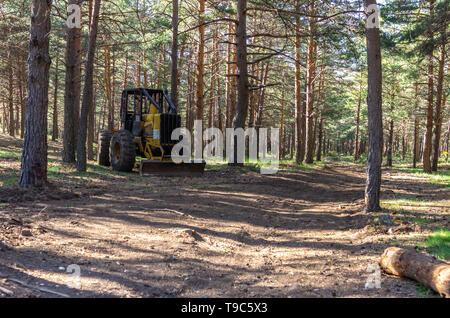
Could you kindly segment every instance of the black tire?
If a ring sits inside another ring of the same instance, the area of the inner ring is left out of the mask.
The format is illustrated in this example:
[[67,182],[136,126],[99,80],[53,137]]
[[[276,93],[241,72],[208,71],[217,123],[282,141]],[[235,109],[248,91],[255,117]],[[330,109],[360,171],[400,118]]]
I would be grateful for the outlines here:
[[129,131],[125,130],[121,130],[114,134],[111,139],[109,152],[110,154],[110,160],[113,170],[119,171],[123,171],[128,172],[132,170],[135,164],[136,152],[136,144],[133,136]]
[[98,164],[102,166],[110,166],[110,157],[109,155],[110,143],[112,135],[110,131],[102,131],[99,133],[98,144],[98,152],[97,156]]

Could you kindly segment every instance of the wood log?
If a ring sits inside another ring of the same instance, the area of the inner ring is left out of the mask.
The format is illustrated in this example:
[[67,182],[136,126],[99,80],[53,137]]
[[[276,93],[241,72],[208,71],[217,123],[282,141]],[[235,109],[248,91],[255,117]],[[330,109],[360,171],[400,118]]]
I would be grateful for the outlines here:
[[396,247],[390,247],[385,250],[381,257],[380,266],[388,273],[403,277],[407,277],[413,279],[434,290],[439,293],[442,297],[450,298],[450,265],[446,262],[438,260],[425,254]]

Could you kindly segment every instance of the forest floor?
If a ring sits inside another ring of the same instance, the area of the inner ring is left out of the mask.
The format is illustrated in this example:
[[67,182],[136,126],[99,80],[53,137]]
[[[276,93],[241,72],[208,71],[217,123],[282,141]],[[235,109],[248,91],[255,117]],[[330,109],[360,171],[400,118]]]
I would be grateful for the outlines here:
[[[389,226],[380,224],[378,214],[363,213],[365,166],[334,162],[308,167],[284,165],[276,175],[262,175],[252,168],[230,168],[225,165],[210,165],[202,178],[160,177],[140,177],[138,173],[116,173],[91,161],[87,173],[78,175],[72,166],[62,165],[59,160],[61,144],[49,142],[49,179],[53,185],[42,191],[23,190],[17,187],[20,166],[21,140],[0,135],[0,297],[298,297],[438,297],[415,281],[381,274],[381,288],[364,289],[371,272],[367,268],[377,263],[384,249],[390,246],[399,246],[427,251],[423,244],[433,231],[450,228],[450,192],[448,179],[434,179],[397,168],[383,171],[382,195],[384,211],[392,216],[394,224]],[[80,270],[79,280],[69,272],[72,263]]]

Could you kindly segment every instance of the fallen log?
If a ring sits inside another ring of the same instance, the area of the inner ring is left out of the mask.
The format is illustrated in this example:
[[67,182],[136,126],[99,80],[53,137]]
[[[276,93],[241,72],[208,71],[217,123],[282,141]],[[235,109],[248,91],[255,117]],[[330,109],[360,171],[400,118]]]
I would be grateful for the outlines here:
[[442,297],[450,298],[450,264],[436,259],[425,254],[396,247],[390,247],[385,250],[381,257],[380,265],[387,273],[403,277],[407,277],[413,279],[434,290],[439,293]]

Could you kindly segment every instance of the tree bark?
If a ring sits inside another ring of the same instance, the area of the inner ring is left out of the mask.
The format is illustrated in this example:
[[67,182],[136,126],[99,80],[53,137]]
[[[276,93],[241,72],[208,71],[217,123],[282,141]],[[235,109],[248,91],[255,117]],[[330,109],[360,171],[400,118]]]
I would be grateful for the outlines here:
[[[431,173],[432,170],[430,158],[432,149],[433,121],[434,85],[434,65],[433,61],[434,59],[434,55],[432,51],[428,57],[428,102],[427,113],[426,128],[424,144],[423,157],[423,168],[424,172]],[[430,15],[434,15],[434,0],[429,0],[430,6]],[[428,36],[431,40],[433,37],[433,32],[430,30]]]
[[[439,149],[441,136],[442,124],[443,117],[442,119],[441,113],[443,94],[444,73],[445,61],[446,45],[444,41],[441,45],[438,76],[437,89],[436,104],[435,117],[434,140],[432,162],[432,171],[437,171],[438,167],[438,162],[440,153]],[[448,24],[444,23],[444,27],[441,33],[444,38],[446,31],[447,25]]]
[[246,26],[247,18],[246,10],[247,6],[247,0],[238,0],[237,5],[237,15],[238,25],[236,29],[236,38],[237,42],[236,51],[236,63],[238,71],[237,90],[238,96],[235,116],[233,122],[233,128],[244,128],[248,112],[249,92],[247,61],[247,47],[246,38],[247,24]]
[[414,113],[415,111],[414,120],[414,126],[413,157],[413,168],[416,168],[416,164],[420,156],[420,141],[419,132],[420,134],[419,127],[419,117],[417,113],[418,111],[418,101],[419,103],[418,96],[418,83],[415,83],[415,106]]
[[136,63],[135,83],[135,86],[138,88],[142,87],[141,86],[141,62],[140,57],[141,59],[141,54],[140,51],[137,55],[135,63]]
[[308,18],[309,23],[308,30],[309,28],[308,46],[307,69],[306,103],[306,149],[305,162],[311,164],[314,160],[314,142],[315,144],[314,135],[314,95],[316,72],[317,43],[315,40],[316,24],[315,18],[311,17],[315,14],[315,1],[310,1],[308,13],[312,16]]
[[450,298],[450,265],[447,263],[431,257],[425,254],[407,250],[396,247],[390,247],[385,250],[381,257],[380,265],[387,273],[403,277],[407,277],[416,280],[426,286],[433,289],[443,297]]
[[20,127],[20,138],[24,139],[25,122],[26,98],[25,94],[26,80],[25,76],[26,71],[25,67],[26,63],[23,55],[21,53],[19,59],[20,61],[18,78],[19,98],[21,116]]
[[392,167],[393,146],[394,123],[394,121],[392,117],[393,115],[394,109],[392,101],[393,97],[391,94],[391,110],[390,108],[391,114],[391,119],[389,123],[389,132],[387,146],[387,155],[386,166],[391,167]]
[[57,58],[56,61],[55,69],[54,86],[54,98],[53,113],[52,134],[52,141],[56,141],[59,137],[58,130],[58,111],[57,107],[58,101],[58,83],[59,85],[58,76],[58,72],[59,58]]
[[15,126],[14,111],[14,107],[13,92],[14,94],[13,68],[12,63],[13,65],[13,59],[11,55],[12,54],[11,49],[11,47],[8,47],[8,95],[9,117],[9,123],[8,127],[10,137],[15,135]]
[[[285,95],[284,82],[281,88],[281,108],[280,121],[279,140],[280,140],[279,145],[279,149],[280,159],[283,158],[284,152],[283,154],[283,150],[284,142],[282,142],[284,134],[284,121],[285,113],[284,115],[285,105]],[[283,73],[282,77],[284,80],[285,76],[284,73]]]
[[[87,156],[88,160],[95,160],[94,153],[94,147],[93,147],[95,135],[94,128],[95,130],[95,120],[96,102],[96,98],[95,94],[96,90],[94,89],[93,97],[93,101],[91,109],[89,110],[88,117],[87,138]],[[113,118],[113,112],[109,115]],[[113,126],[111,122],[111,130]],[[93,85],[95,89],[95,84],[93,84]]]
[[[66,59],[65,94],[64,99],[64,120],[63,143],[63,162],[70,163],[75,163],[75,155],[77,140],[77,135],[79,119],[81,84],[81,28],[67,28]],[[79,4],[80,0],[69,0],[69,4]]]
[[123,83],[123,89],[127,89],[128,87],[128,53],[126,53],[125,62],[124,76]]
[[[296,15],[295,20],[295,33],[296,31],[295,40],[295,103],[295,136],[296,158],[296,163],[301,164],[303,160],[301,154],[304,150],[305,143],[302,137],[302,117],[303,113],[302,109],[301,90],[300,51],[300,19],[298,15]],[[300,8],[299,4],[299,0],[296,0],[296,9],[298,12]]]
[[205,0],[199,0],[199,17],[198,24],[200,25],[198,33],[199,37],[197,65],[197,86],[196,95],[197,99],[196,110],[196,119],[203,121],[204,107],[204,61],[205,39],[205,26],[203,25],[204,21],[205,7]]
[[322,159],[322,151],[323,133],[323,115],[321,114],[319,123],[318,132],[318,145],[316,155],[316,159],[317,161],[321,161]]
[[19,185],[25,188],[41,187],[47,185],[47,117],[48,103],[49,71],[51,62],[49,52],[49,38],[51,26],[50,17],[50,13],[51,1],[47,1],[33,0],[31,8],[31,18],[28,65],[29,65],[27,85],[28,91],[26,114],[26,125],[24,137],[24,143],[21,161],[21,173]]
[[[113,112],[112,91],[111,68],[111,46],[107,45],[104,48],[104,65],[105,89],[107,104],[107,108],[108,130],[112,132],[113,126]],[[137,87],[140,87],[138,82]]]
[[[366,22],[367,59],[368,67],[368,94],[367,98],[368,108],[368,126],[369,140],[367,176],[365,194],[366,211],[371,212],[380,211],[381,164],[382,160],[383,137],[382,120],[382,78],[381,49],[380,36],[378,27],[368,27]],[[367,15],[372,13],[368,11],[368,5],[377,4],[375,0],[364,0]]]
[[[237,16],[238,24],[236,30],[236,65],[238,70],[237,89],[238,96],[237,97],[236,112],[233,121],[233,129],[241,128],[245,128],[246,120],[248,114],[249,92],[249,88],[247,62],[247,35],[246,37],[247,29],[247,15],[246,11],[247,5],[247,0],[237,0]],[[233,165],[244,165],[238,162],[239,158],[237,152],[238,147],[237,142],[237,137],[235,137],[234,146],[234,156]]]
[[178,0],[173,0],[172,3],[173,7],[172,14],[172,41],[171,60],[172,64],[171,65],[171,100],[178,109]]
[[97,36],[98,22],[101,0],[95,0],[94,5],[90,32],[89,36],[88,51],[85,72],[85,80],[84,85],[82,105],[81,109],[79,130],[77,144],[77,172],[86,172],[86,146],[87,124],[88,113],[92,111],[93,97],[93,79],[94,63],[96,43]]
[[356,163],[359,158],[359,140],[360,120],[361,103],[362,99],[362,73],[361,75],[360,84],[358,98],[357,112],[356,121],[355,143],[354,150],[354,163],[355,161]]

